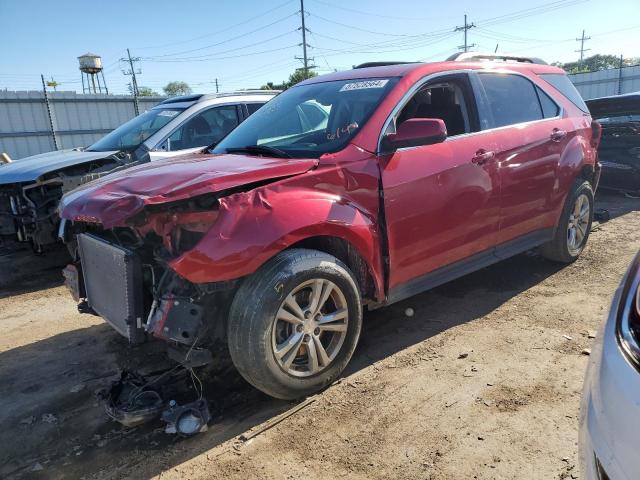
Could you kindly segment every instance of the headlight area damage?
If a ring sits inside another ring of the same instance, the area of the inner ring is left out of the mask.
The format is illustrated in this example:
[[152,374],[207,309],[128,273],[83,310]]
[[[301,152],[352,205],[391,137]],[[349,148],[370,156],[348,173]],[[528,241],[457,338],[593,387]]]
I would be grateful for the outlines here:
[[224,357],[225,320],[236,282],[194,284],[184,279],[169,267],[169,261],[195,246],[216,221],[218,214],[218,200],[214,194],[166,206],[149,207],[129,221],[130,226],[106,230],[94,223],[76,222],[65,230],[71,236],[76,255],[75,262],[64,269],[66,283],[79,303],[79,312],[99,315],[133,344],[157,340],[166,342],[169,356],[177,365],[161,372],[144,376],[137,372],[124,371],[118,381],[101,393],[108,416],[127,426],[134,426],[160,417],[167,425],[166,432],[190,435],[206,430],[210,415],[201,391],[193,392],[192,386],[200,385],[196,372],[213,363],[215,358]]
[[[173,265],[187,252],[193,253],[208,234],[218,236],[215,225],[232,216],[241,216],[247,212],[235,204],[232,212],[226,207],[230,199],[259,202],[257,191],[275,181],[308,171],[316,161],[282,162],[256,158],[244,163],[238,156],[230,161],[236,164],[222,176],[206,165],[201,166],[203,174],[189,177],[184,172],[194,163],[187,161],[182,168],[160,162],[141,170],[134,168],[117,176],[82,187],[62,200],[60,235],[74,253],[74,262],[64,269],[65,282],[78,302],[79,312],[99,315],[133,344],[157,340],[167,343],[169,357],[178,363],[177,368],[189,377],[197,375],[194,370],[215,365],[226,356],[226,326],[229,308],[239,280],[193,282]],[[157,386],[155,378],[128,372],[104,395],[109,415],[124,424],[131,425],[160,416],[169,423],[168,431],[184,433],[180,418],[209,419],[205,401],[172,407],[162,413],[168,399]],[[131,401],[130,393],[144,391],[147,385],[154,385],[153,392],[144,394],[139,404]],[[163,386],[169,377],[176,379],[185,377],[161,373]],[[141,181],[138,174],[146,179],[151,175],[154,182]],[[224,163],[224,157],[218,157],[217,164]],[[164,175],[164,168],[175,171]]]

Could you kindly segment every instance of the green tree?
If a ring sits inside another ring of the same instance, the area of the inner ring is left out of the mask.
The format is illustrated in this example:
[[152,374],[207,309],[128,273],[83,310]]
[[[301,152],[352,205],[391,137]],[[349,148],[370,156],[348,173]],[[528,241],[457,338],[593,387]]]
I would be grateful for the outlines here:
[[139,97],[140,96],[158,96],[158,93],[153,90],[152,88],[144,86],[142,86],[138,88]]
[[297,69],[290,75],[288,80],[284,81],[279,84],[275,84],[274,82],[268,82],[260,87],[263,90],[285,90],[306,79],[315,77],[318,75],[316,72],[309,70],[306,73],[304,69],[301,68]]
[[[138,86],[138,95],[141,96],[159,96],[157,95],[159,94],[149,87],[144,86],[140,86],[139,88]],[[133,88],[130,82],[127,86],[128,90],[131,95],[133,95]]]
[[185,95],[190,94],[192,90],[189,85],[185,82],[181,81],[172,81],[167,84],[163,89],[166,95],[171,96]]
[[[598,54],[588,57],[583,60],[582,65],[580,65],[578,61],[565,63],[555,62],[554,65],[559,66],[569,73],[591,72],[614,68],[618,68],[620,65],[620,57],[615,55],[605,55]],[[622,62],[622,66],[636,65],[640,62],[640,58],[624,58]]]
[[287,88],[291,87],[300,82],[307,79],[315,77],[319,74],[311,70],[306,71],[301,68],[295,70],[289,77],[287,84]]

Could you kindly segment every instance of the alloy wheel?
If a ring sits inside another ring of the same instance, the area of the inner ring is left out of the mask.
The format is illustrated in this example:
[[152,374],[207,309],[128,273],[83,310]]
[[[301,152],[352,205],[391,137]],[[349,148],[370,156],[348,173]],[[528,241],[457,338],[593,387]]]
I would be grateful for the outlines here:
[[336,284],[326,279],[316,278],[304,282],[294,288],[285,298],[277,312],[272,328],[272,349],[278,365],[288,374],[298,377],[305,377],[315,375],[325,370],[336,357],[344,343],[348,328],[349,311],[345,295]]
[[587,230],[589,226],[590,214],[590,205],[588,197],[584,194],[582,194],[577,197],[570,215],[567,230],[567,245],[570,252],[575,253],[579,251],[583,247],[587,234]]

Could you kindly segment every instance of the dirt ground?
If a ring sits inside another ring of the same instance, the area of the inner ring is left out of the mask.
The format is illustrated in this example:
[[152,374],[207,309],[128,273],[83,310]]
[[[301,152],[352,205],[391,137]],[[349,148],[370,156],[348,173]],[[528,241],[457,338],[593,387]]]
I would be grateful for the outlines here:
[[[78,314],[53,261],[33,258],[26,252],[0,256],[0,426],[0,478],[193,478],[282,479],[286,478],[527,479],[577,478],[577,430],[579,401],[587,356],[580,352],[590,346],[589,334],[599,330],[616,286],[640,244],[640,200],[609,196],[598,198],[598,207],[609,209],[612,220],[595,226],[587,248],[578,262],[562,268],[528,252],[393,306],[367,314],[359,348],[343,378],[304,407],[265,432],[260,429],[297,405],[271,399],[248,386],[232,369],[207,381],[207,396],[213,416],[209,431],[185,440],[164,433],[161,422],[129,430],[108,419],[94,393],[117,377],[120,366],[148,367],[159,353],[154,348],[130,349],[118,334],[96,317]],[[408,307],[416,311],[410,318],[404,314]]]

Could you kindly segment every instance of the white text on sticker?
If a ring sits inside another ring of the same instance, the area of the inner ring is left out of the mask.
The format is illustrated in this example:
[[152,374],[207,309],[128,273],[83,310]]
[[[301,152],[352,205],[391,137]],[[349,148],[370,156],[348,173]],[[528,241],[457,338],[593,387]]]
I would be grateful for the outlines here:
[[373,80],[354,82],[343,85],[339,91],[341,92],[346,91],[365,89],[382,88],[388,83],[388,78],[383,80]]

